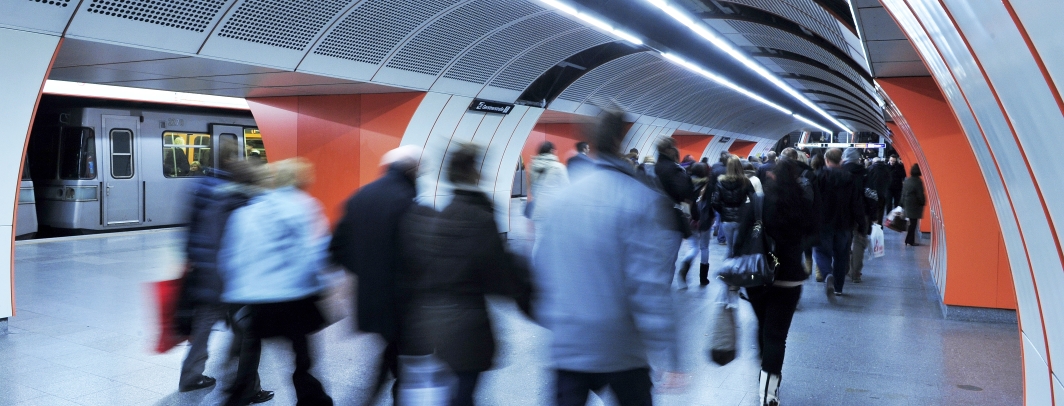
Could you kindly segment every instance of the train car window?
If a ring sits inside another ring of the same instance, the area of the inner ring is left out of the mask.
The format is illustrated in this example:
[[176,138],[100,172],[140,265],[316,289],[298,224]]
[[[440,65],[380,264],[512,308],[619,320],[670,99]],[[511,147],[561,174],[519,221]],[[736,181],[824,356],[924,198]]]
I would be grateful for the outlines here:
[[133,161],[133,134],[131,130],[125,129],[112,129],[109,134],[111,142],[111,172],[112,178],[120,179],[123,178],[131,178],[134,172]]
[[163,173],[167,178],[201,176],[209,173],[212,163],[210,149],[211,139],[210,134],[163,132]]
[[59,161],[57,160],[60,137],[60,126],[43,126],[36,127],[29,141],[28,162],[32,168],[32,172],[38,179],[45,180],[53,180],[58,178],[58,169]]
[[268,162],[266,152],[260,131],[256,128],[244,128],[245,150],[245,156],[249,158],[257,158],[264,162]]
[[94,133],[91,129],[82,127],[66,127],[61,130],[59,158],[59,169],[60,179],[73,180],[84,179],[96,179],[95,141]]

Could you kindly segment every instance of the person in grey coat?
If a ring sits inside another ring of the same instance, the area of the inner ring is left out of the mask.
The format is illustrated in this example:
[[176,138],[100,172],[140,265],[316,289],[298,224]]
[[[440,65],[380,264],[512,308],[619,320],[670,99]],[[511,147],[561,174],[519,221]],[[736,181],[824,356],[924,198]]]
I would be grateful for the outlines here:
[[682,236],[672,225],[672,203],[669,198],[640,181],[631,165],[620,154],[623,124],[619,113],[607,113],[592,139],[598,162],[594,171],[560,191],[553,209],[543,220],[542,237],[533,255],[535,280],[539,293],[535,307],[536,319],[553,332],[551,351],[556,377],[556,402],[560,405],[585,405],[589,391],[599,392],[610,387],[622,405],[647,405],[652,404],[648,354],[654,354],[657,368],[666,371],[661,386],[667,389],[682,388],[686,377],[680,371],[677,348],[676,316],[670,292],[674,263]]

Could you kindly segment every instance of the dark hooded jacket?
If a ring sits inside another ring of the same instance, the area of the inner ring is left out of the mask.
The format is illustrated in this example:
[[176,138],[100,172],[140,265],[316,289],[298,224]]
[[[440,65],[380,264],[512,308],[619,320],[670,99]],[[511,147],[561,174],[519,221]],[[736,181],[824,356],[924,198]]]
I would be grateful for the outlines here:
[[738,180],[730,180],[723,176],[719,176],[716,189],[713,194],[711,202],[713,209],[720,213],[721,217],[721,222],[740,222],[742,218],[742,205],[748,201],[754,201],[756,194],[752,184],[748,179],[744,177]]
[[885,162],[874,162],[868,170],[868,174],[866,186],[875,189],[881,200],[888,196],[891,187],[892,179],[891,168]]
[[857,215],[864,217],[864,221],[860,222],[861,226],[856,230],[866,235],[870,233],[870,218],[872,218],[876,208],[874,201],[870,195],[865,191],[868,172],[866,168],[858,161],[846,161],[841,166],[842,169],[850,173],[856,188],[860,192],[861,198],[861,203],[860,210]]
[[660,160],[653,166],[654,173],[667,195],[676,203],[695,200],[695,192],[693,184],[690,177],[682,167],[668,156],[663,154],[659,156]]
[[815,190],[818,200],[817,205],[820,209],[821,231],[838,231],[853,230],[857,227],[862,231],[868,227],[867,218],[864,214],[864,207],[863,196],[853,175],[844,169],[825,167],[818,174]]
[[413,203],[416,193],[414,181],[405,175],[402,170],[391,168],[381,178],[363,187],[347,201],[344,216],[337,225],[329,249],[333,260],[358,276],[357,309],[358,328],[363,331],[380,334],[389,341],[397,338],[403,299],[399,296],[396,277],[401,264],[398,232],[400,221]]
[[229,180],[229,173],[216,170],[217,177],[204,177],[196,184],[192,197],[192,202],[186,246],[186,255],[189,267],[189,272],[185,280],[183,289],[194,304],[216,304],[221,303],[220,297],[224,288],[223,280],[218,269],[218,257],[228,219],[234,210],[246,205],[252,194],[247,188]]
[[402,343],[407,351],[416,354],[433,353],[456,372],[478,372],[490,369],[495,354],[495,341],[484,295],[497,294],[512,297],[527,314],[531,312],[531,283],[527,266],[507,251],[498,231],[491,201],[483,192],[458,189],[450,204],[439,214],[427,206],[416,206],[404,217],[401,227],[401,240],[404,263],[402,285],[409,293],[410,302],[404,324]]

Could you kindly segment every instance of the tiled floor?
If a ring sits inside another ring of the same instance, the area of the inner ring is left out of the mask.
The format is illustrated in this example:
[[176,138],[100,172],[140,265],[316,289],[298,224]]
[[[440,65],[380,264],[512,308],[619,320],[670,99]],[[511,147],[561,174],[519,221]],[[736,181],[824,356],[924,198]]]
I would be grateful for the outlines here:
[[[0,337],[0,405],[215,405],[221,400],[219,388],[183,394],[176,392],[178,369],[186,348],[182,346],[163,355],[151,352],[155,324],[148,282],[176,276],[182,236],[180,231],[149,231],[49,241],[18,242],[16,249],[16,316],[10,319],[11,334]],[[927,271],[927,248],[904,248],[899,234],[888,231],[888,256],[867,261],[864,284],[847,284],[847,296],[834,306],[828,304],[818,283],[808,281],[789,338],[781,392],[786,405],[885,405],[1020,404],[1022,400],[1020,350],[1016,325],[945,321],[941,318]],[[723,368],[710,363],[706,355],[710,302],[707,291],[696,288],[676,293],[687,363],[694,377],[686,394],[656,396],[658,403],[668,405],[755,405],[758,363],[754,337],[755,323],[749,307],[740,308],[741,344],[739,358]],[[547,346],[550,333],[520,316],[513,304],[498,302],[492,307],[500,337],[499,368],[486,374],[476,395],[480,405],[549,405],[551,387]],[[339,405],[356,404],[366,397],[380,343],[373,336],[353,333],[347,318],[316,335],[317,373]],[[277,391],[273,405],[295,404],[290,382],[291,359],[282,343],[267,343],[261,369],[264,388]],[[528,252],[528,224],[516,216],[510,236],[515,250]],[[212,356],[206,371],[223,382],[236,367]],[[347,297],[339,289],[331,300],[337,317],[348,311]],[[216,355],[228,344],[229,334],[223,331],[212,336],[211,351]],[[713,244],[713,264],[718,261],[723,248]],[[593,399],[590,404],[613,404],[607,400]]]

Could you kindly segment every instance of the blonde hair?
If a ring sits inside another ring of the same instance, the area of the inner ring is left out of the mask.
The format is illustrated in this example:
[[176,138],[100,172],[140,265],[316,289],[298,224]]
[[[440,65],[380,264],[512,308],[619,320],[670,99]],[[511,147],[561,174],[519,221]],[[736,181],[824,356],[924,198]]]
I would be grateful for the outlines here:
[[739,157],[732,154],[728,159],[726,166],[726,171],[725,175],[722,175],[722,178],[728,180],[737,180],[746,178],[744,173],[743,168],[741,161]]
[[278,188],[292,186],[301,189],[305,189],[314,182],[313,164],[304,158],[296,157],[269,164],[270,170],[273,176],[272,183],[273,187]]

